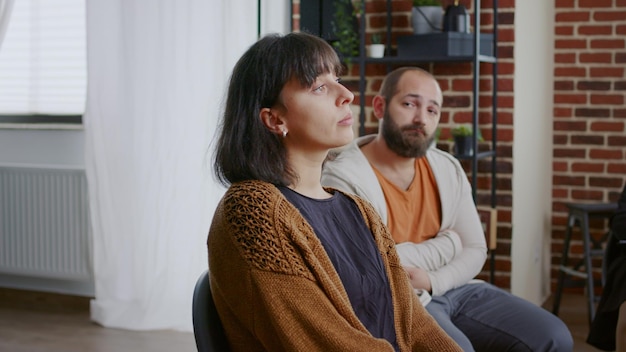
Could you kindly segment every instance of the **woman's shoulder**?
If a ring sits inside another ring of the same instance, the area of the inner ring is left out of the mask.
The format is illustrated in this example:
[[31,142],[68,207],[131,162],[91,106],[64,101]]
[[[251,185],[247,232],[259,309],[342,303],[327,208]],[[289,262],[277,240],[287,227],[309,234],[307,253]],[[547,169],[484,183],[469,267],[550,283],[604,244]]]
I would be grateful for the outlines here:
[[295,247],[292,230],[287,230],[291,223],[302,223],[297,221],[290,221],[290,217],[298,215],[297,211],[284,197],[278,188],[270,183],[259,181],[244,181],[231,185],[223,198],[221,215],[226,224],[227,236],[232,237],[247,262],[252,266],[260,270],[305,275],[303,261]]
[[[225,193],[220,203],[223,209],[224,215],[230,221],[241,222],[241,219],[248,219],[253,222],[259,221],[255,218],[265,218],[270,217],[280,203],[283,203],[284,198],[278,189],[273,184],[261,181],[252,180],[250,181],[243,181],[232,184]],[[263,222],[267,219],[259,219]]]
[[277,188],[272,184],[267,182],[256,180],[247,180],[245,181],[241,181],[233,184],[227,189],[226,195],[230,194],[236,196],[246,195],[259,196],[267,196],[279,192]]

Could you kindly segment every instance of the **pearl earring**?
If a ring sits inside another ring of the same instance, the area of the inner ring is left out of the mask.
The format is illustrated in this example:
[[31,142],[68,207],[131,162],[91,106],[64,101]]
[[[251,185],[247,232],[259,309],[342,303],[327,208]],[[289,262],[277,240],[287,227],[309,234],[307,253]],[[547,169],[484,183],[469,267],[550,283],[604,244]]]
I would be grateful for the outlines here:
[[283,130],[282,133],[283,138],[286,138],[288,132],[285,130]]

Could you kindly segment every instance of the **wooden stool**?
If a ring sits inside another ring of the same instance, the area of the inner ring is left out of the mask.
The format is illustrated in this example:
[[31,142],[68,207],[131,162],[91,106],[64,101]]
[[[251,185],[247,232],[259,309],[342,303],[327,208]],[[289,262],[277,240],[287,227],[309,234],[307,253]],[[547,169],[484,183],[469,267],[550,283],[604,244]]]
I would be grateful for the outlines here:
[[[590,236],[589,229],[589,218],[608,218],[614,213],[617,208],[617,203],[600,203],[594,204],[570,203],[566,205],[569,210],[568,221],[565,234],[563,250],[558,276],[553,307],[553,314],[558,315],[561,297],[566,275],[575,276],[580,278],[587,279],[585,285],[588,297],[588,301],[589,323],[591,323],[595,315],[595,306],[594,281],[592,273],[592,257],[597,256],[603,256],[604,252],[602,245],[606,240],[606,235],[600,240],[595,240]],[[584,251],[582,260],[573,266],[568,266],[569,250],[573,227],[578,224],[582,234]],[[578,268],[585,266],[585,271],[581,272]]]

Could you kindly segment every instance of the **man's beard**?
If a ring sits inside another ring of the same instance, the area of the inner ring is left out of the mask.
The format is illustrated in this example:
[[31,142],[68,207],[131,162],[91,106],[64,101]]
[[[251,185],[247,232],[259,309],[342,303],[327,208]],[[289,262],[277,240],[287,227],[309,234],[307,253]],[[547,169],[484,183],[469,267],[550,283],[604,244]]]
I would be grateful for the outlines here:
[[[416,158],[423,157],[434,140],[435,134],[428,136],[423,125],[415,125],[417,124],[406,125],[401,127],[392,120],[387,111],[386,110],[382,122],[382,135],[388,147],[393,151],[400,156],[408,158]],[[415,133],[420,133],[420,136],[405,136],[403,133],[404,130],[411,130]]]

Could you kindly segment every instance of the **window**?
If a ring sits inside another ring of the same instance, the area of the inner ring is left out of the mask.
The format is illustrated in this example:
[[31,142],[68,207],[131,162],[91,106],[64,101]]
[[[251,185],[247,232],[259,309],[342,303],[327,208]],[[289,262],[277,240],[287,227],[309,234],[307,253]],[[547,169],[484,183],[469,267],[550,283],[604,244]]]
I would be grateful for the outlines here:
[[5,37],[0,47],[0,122],[9,122],[80,123],[85,106],[87,77],[86,66],[86,45],[85,0],[18,0],[14,3]]

